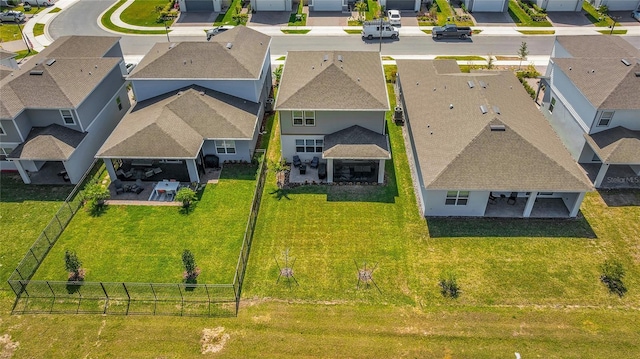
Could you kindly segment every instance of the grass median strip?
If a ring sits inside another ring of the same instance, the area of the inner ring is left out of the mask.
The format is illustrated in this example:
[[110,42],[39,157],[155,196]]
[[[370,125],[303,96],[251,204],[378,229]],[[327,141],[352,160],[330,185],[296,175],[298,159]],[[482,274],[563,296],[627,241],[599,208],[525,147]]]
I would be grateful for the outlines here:
[[516,30],[519,32],[526,35],[554,35],[556,31],[552,30]]
[[40,23],[36,23],[34,26],[33,31],[34,36],[36,36],[43,35],[44,33],[45,24]]
[[312,30],[310,29],[304,29],[288,30],[282,29],[281,31],[286,34],[306,34],[310,32]]
[[[166,34],[166,30],[136,30],[125,28],[120,27],[114,24],[111,20],[111,15],[121,6],[127,1],[125,0],[121,0],[104,13],[101,19],[101,24],[106,27],[106,28],[116,32],[131,34],[138,34],[155,35]],[[172,30],[167,30],[170,32]]]

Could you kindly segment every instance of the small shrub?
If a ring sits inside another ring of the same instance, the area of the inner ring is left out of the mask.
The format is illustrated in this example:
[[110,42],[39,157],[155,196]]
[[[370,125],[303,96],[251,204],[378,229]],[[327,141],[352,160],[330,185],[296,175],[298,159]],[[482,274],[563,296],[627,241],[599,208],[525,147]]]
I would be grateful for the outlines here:
[[187,211],[195,200],[196,199],[196,195],[195,191],[188,187],[184,187],[180,189],[177,192],[174,200],[182,202],[182,207]]
[[87,204],[90,211],[96,211],[100,209],[104,205],[104,201],[110,197],[110,193],[107,187],[103,186],[95,180],[87,185],[84,190],[84,199]]
[[626,274],[622,265],[619,261],[615,260],[608,259],[602,264],[600,269],[602,273],[600,277],[601,281],[606,285],[610,292],[616,294],[620,297],[624,296],[624,294],[628,291],[622,280]]
[[451,273],[447,274],[449,275],[443,276],[440,280],[439,284],[441,288],[441,293],[445,298],[448,297],[455,299],[460,295],[460,289],[457,283],[455,275]]
[[183,264],[185,268],[183,275],[184,280],[188,283],[195,283],[197,278],[201,271],[196,264],[195,258],[193,254],[189,249],[185,249],[182,254],[182,258]]
[[65,270],[69,273],[68,278],[69,281],[83,281],[85,276],[85,271],[81,268],[82,264],[77,255],[74,251],[65,250]]

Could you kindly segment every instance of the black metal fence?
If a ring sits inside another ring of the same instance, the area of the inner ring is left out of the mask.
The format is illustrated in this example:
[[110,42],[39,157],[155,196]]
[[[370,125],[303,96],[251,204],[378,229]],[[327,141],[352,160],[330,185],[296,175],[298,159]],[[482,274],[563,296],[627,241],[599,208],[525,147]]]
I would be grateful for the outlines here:
[[265,150],[256,150],[262,154],[259,164],[257,182],[232,285],[230,284],[143,283],[103,282],[35,281],[31,280],[39,266],[82,204],[83,196],[81,189],[92,179],[102,177],[106,171],[104,166],[99,166],[95,163],[69,195],[59,210],[31,247],[9,278],[8,282],[16,296],[12,313],[79,313],[164,315],[221,316],[234,316],[238,312],[244,277],[266,175]]

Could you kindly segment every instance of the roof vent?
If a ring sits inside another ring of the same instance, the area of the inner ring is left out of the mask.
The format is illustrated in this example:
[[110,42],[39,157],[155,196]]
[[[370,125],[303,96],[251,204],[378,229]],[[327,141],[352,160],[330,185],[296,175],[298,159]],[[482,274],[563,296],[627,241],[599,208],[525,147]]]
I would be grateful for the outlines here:
[[454,107],[452,103],[449,105],[449,109],[453,109]]
[[327,54],[326,53],[323,57],[323,62],[325,62],[329,60],[329,55]]
[[485,105],[482,105],[481,104],[480,109],[482,113],[482,114],[486,114],[488,111],[486,106]]
[[632,64],[629,61],[623,58],[622,60],[621,58],[621,62],[626,66],[630,66]]
[[497,114],[501,114],[500,110],[498,106],[493,106],[493,111]]
[[480,86],[483,88],[487,88],[487,84],[483,81],[479,81]]
[[229,49],[231,49],[233,45],[230,41],[229,43],[226,44],[226,48]]
[[360,82],[360,78],[357,78],[357,81]]
[[57,61],[55,60],[57,59],[53,58],[48,60],[47,60],[45,64],[48,66],[50,66]]
[[177,95],[182,95],[183,93],[183,91],[178,91]]
[[344,60],[342,55],[338,55],[337,58],[339,62],[343,62],[343,60]]
[[204,96],[205,95],[205,91],[201,91],[200,90],[199,95]]
[[176,43],[172,43],[169,45],[169,49],[171,49],[175,47],[176,45]]
[[419,84],[419,82],[416,82],[416,86],[420,85]]
[[640,72],[635,72],[635,76],[638,77],[640,77]]
[[474,88],[474,84],[473,81],[468,81],[467,83],[469,87],[470,88]]
[[43,75],[44,71],[42,70],[33,70],[28,74],[33,75]]
[[505,125],[501,124],[499,125],[490,125],[490,130],[493,132],[502,132],[506,131],[506,129]]

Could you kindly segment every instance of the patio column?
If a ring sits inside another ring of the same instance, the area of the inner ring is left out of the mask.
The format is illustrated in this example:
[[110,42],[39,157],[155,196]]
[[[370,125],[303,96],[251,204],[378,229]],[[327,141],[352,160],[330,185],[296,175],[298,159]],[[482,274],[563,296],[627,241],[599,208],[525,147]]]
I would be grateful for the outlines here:
[[603,163],[600,168],[598,174],[594,183],[594,187],[599,188],[603,180],[610,165],[606,163]]
[[117,179],[117,175],[114,168],[113,164],[112,159],[108,158],[109,159],[103,159],[103,161],[105,164],[106,169],[110,177],[111,181],[115,181]]
[[188,159],[190,160],[186,160],[187,167],[191,183],[192,182],[198,182],[199,184],[199,176],[196,164],[195,159]]
[[331,159],[327,159],[327,181],[328,183],[332,183],[333,181],[333,172],[334,174],[333,165],[333,159],[329,158]]
[[22,179],[25,184],[30,184],[31,182],[30,178],[28,174],[24,169],[20,161],[13,161]]
[[523,217],[526,218],[530,217],[538,192],[532,191],[526,203],[525,208],[523,213]]
[[[212,0],[213,2],[214,8],[214,12],[221,12],[221,1],[219,0]],[[252,7],[253,9],[253,6]]]
[[379,160],[378,177],[378,183],[381,184],[384,182],[385,165],[386,161],[387,160]]
[[582,203],[586,192],[580,192],[574,203],[573,208],[570,209],[570,212],[569,217],[573,218],[576,217],[579,211],[581,204]]

